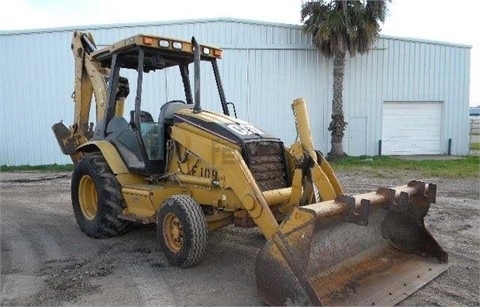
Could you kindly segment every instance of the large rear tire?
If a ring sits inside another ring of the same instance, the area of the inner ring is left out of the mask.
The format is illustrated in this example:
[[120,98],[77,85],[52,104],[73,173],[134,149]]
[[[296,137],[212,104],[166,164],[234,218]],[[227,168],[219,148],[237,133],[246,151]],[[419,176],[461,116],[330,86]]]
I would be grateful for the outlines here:
[[185,195],[176,195],[167,199],[162,205],[157,215],[157,235],[163,251],[169,263],[176,266],[183,267],[190,267],[196,265],[202,261],[206,254],[208,229],[204,214],[201,208],[192,197]]
[[72,204],[77,223],[82,231],[90,237],[99,238],[116,236],[125,233],[131,226],[131,221],[122,220],[118,218],[125,206],[125,202],[121,192],[121,188],[120,184],[111,170],[101,153],[90,153],[85,155],[76,167],[73,173],[71,183],[71,190]]

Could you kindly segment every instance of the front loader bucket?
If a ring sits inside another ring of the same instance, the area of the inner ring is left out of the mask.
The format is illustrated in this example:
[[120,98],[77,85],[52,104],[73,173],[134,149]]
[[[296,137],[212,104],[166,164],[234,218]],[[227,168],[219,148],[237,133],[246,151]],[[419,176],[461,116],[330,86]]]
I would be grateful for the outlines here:
[[340,196],[334,201],[327,201],[296,208],[280,226],[278,230],[258,254],[256,262],[256,279],[258,295],[267,304],[276,305],[395,305],[447,269],[448,255],[439,245],[424,226],[424,219],[430,204],[435,202],[436,186],[412,180],[408,185],[391,189],[382,188],[375,192],[352,197]]

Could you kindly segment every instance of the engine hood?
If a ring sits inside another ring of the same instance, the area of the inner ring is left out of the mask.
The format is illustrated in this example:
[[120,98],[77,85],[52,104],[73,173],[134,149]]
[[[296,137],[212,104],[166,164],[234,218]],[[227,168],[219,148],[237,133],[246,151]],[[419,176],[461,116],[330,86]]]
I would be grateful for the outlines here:
[[207,132],[239,145],[252,141],[261,141],[259,140],[282,142],[279,138],[273,136],[261,129],[249,123],[232,117],[208,111],[203,111],[199,113],[193,113],[192,109],[182,109],[175,113],[174,118],[174,123],[187,123]]

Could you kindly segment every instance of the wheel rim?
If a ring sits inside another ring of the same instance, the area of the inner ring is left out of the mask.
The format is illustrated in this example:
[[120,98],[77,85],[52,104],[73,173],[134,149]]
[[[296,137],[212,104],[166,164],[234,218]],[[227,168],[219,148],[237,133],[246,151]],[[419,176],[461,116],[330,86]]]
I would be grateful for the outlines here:
[[182,249],[184,237],[183,236],[183,229],[182,225],[180,221],[176,215],[172,213],[168,213],[164,218],[163,229],[163,233],[165,242],[167,246],[172,252],[177,253]]
[[93,220],[97,214],[98,206],[98,197],[97,193],[93,179],[90,176],[86,175],[81,178],[79,185],[79,201],[81,210],[85,218],[89,220]]

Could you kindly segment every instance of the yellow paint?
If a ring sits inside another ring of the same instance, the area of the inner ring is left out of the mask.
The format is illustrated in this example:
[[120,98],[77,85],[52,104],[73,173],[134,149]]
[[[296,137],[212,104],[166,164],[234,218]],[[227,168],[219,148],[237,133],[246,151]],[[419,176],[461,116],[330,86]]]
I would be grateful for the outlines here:
[[287,234],[293,231],[297,230],[301,227],[303,227],[308,224],[315,223],[317,219],[317,217],[314,211],[305,209],[303,207],[299,207],[294,209],[290,215],[286,218],[279,229],[283,233]]
[[208,231],[212,231],[219,228],[224,227],[233,223],[233,221],[234,217],[232,212],[222,212],[222,213],[211,215],[206,216],[206,220],[208,227]]
[[185,147],[199,158],[209,164],[215,165],[218,172],[218,176],[221,188],[230,188],[242,202],[262,232],[266,238],[270,238],[278,227],[278,224],[269,207],[266,200],[256,183],[241,154],[233,144],[224,142],[222,138],[218,137],[212,137],[212,135],[198,129],[193,129],[188,125],[176,125],[172,127],[171,137]]
[[[116,148],[109,141],[105,140],[100,140],[96,141],[88,142],[82,146],[94,145],[99,148],[101,152],[106,160],[109,166],[114,174],[124,174],[129,173],[128,169],[122,159]],[[81,148],[78,149],[81,150]]]
[[325,174],[330,182],[334,190],[336,195],[343,195],[344,193],[343,189],[339,181],[334,173],[333,169],[330,164],[326,161],[324,157],[320,155],[318,155],[318,161],[322,170]]
[[132,214],[141,218],[147,218],[156,217],[155,210],[153,207],[150,198],[142,195],[138,194],[129,193],[125,193],[123,188],[122,193],[124,198],[127,205],[127,211],[123,213],[126,215]]
[[278,205],[284,205],[290,198],[292,193],[292,189],[293,188],[289,187],[288,188],[284,188],[275,190],[268,191],[264,191],[263,194],[269,206]]
[[[322,200],[331,200],[336,198],[336,196],[343,194],[342,188],[331,167],[323,157],[318,157],[314,148],[309,121],[307,114],[308,114],[305,101],[302,97],[293,101],[292,106],[294,112],[297,131],[302,149],[309,155],[313,162],[313,166],[311,168],[312,178],[311,178],[318,190]],[[298,159],[300,154],[298,151],[298,146],[291,148],[291,153]]]

